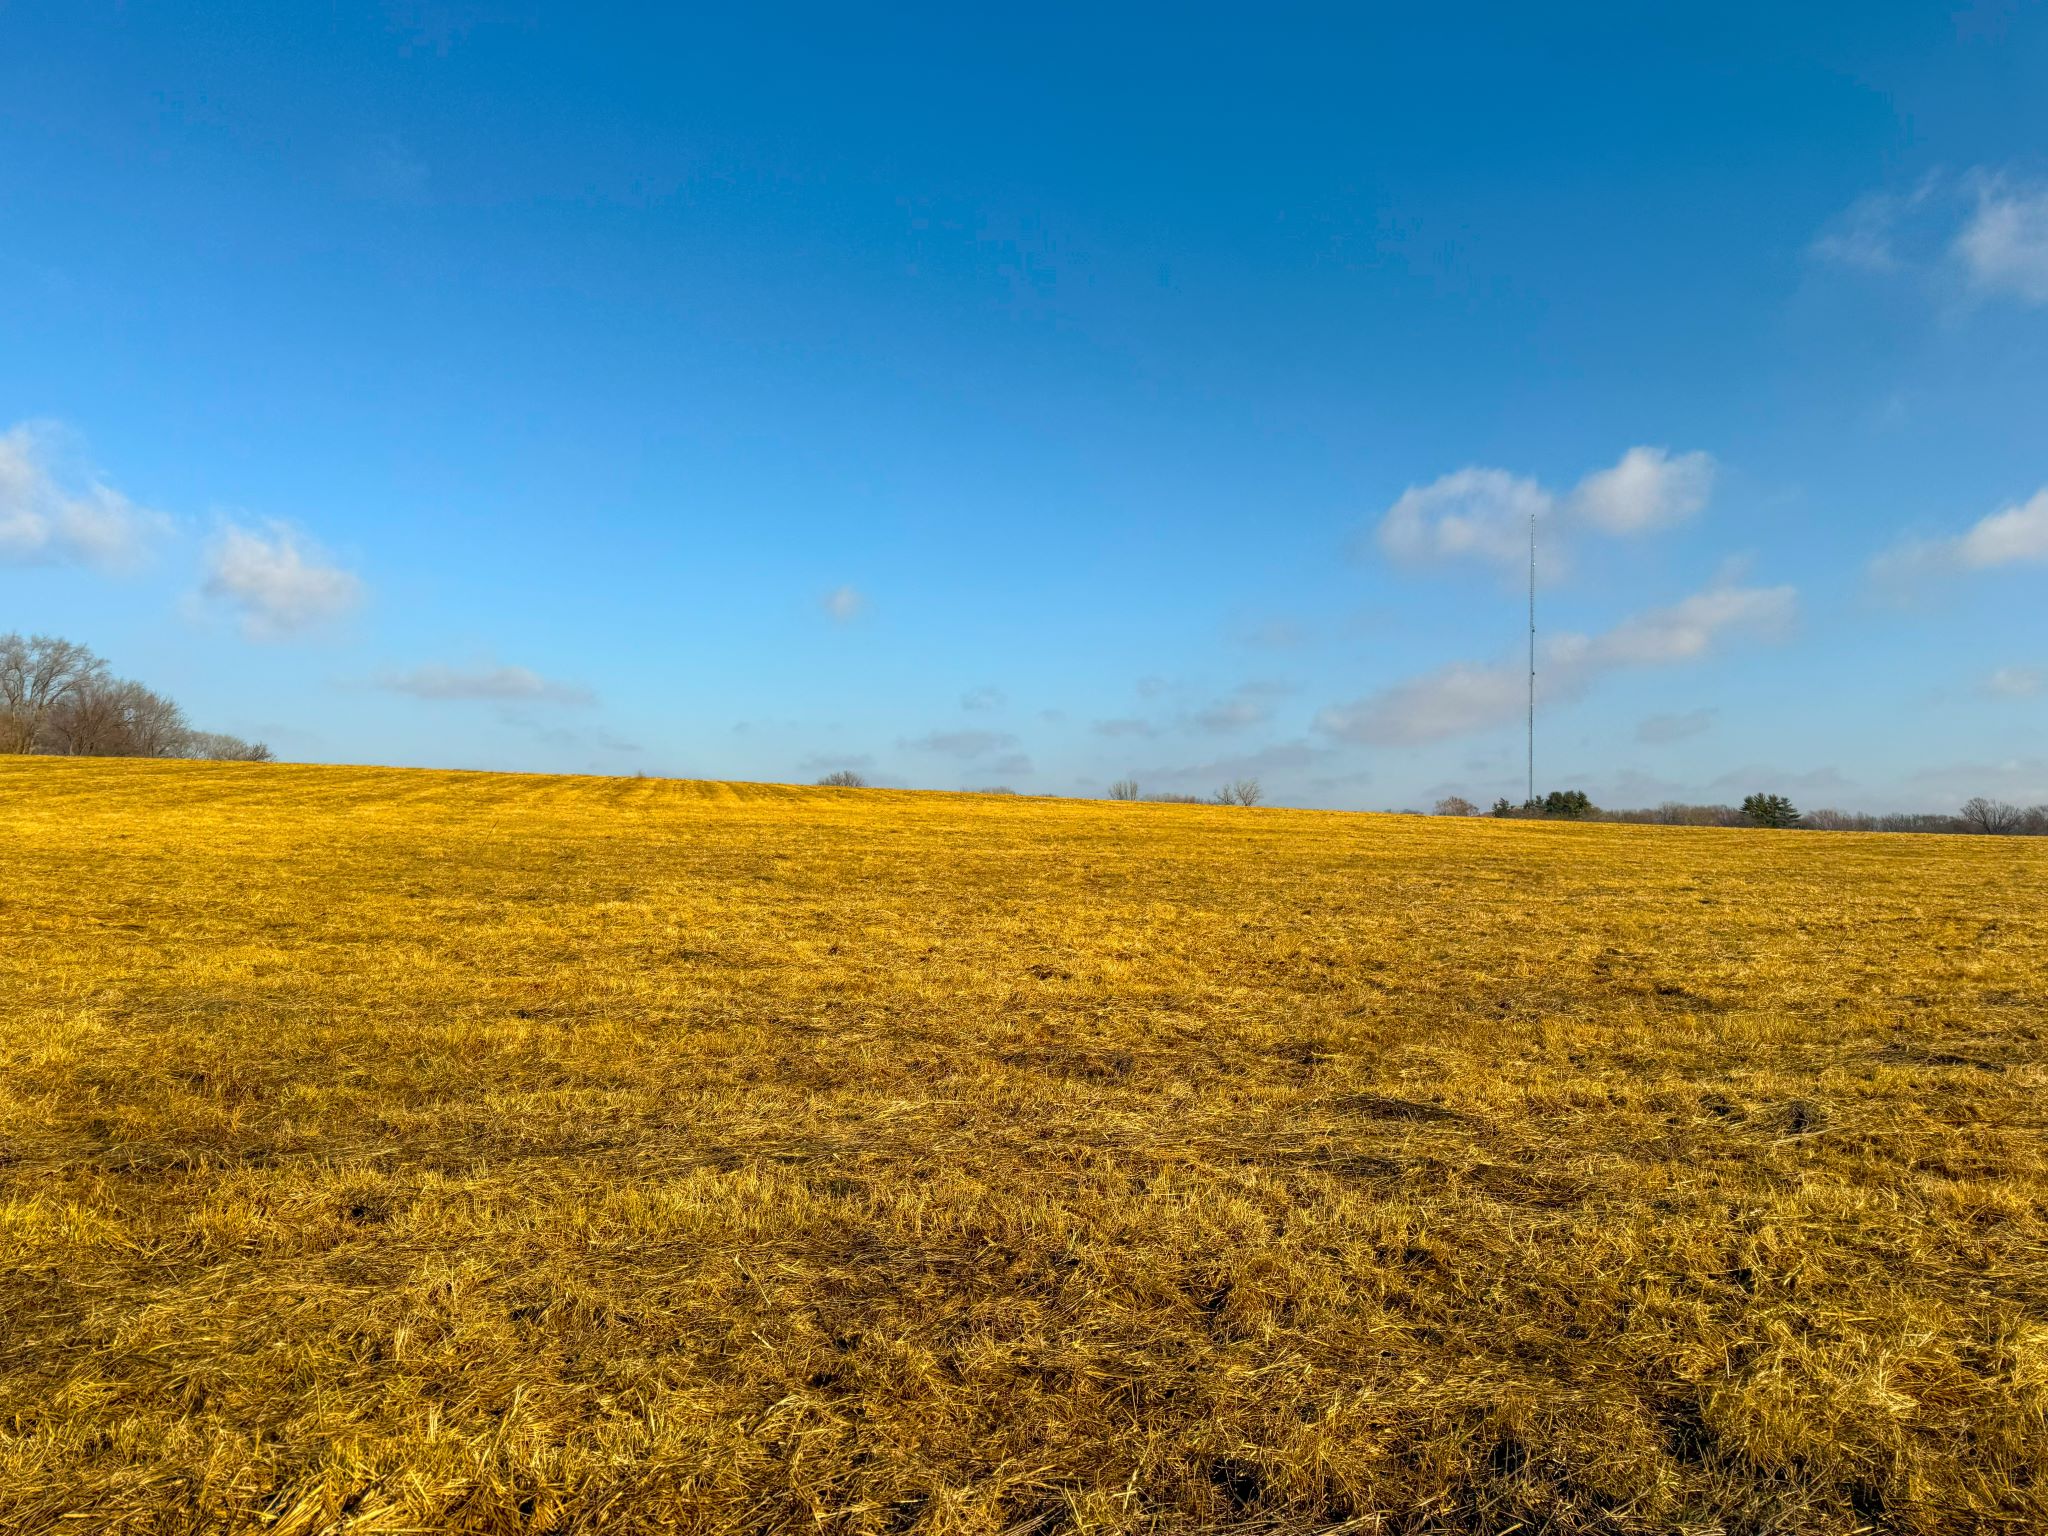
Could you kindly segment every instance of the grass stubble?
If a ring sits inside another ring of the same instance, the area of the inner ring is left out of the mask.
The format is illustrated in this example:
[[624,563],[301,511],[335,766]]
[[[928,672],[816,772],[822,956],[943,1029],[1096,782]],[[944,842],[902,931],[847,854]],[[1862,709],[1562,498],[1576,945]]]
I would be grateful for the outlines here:
[[324,768],[0,759],[0,1531],[197,1532],[1911,1532],[2048,1530],[2047,842],[1578,826],[716,784]]

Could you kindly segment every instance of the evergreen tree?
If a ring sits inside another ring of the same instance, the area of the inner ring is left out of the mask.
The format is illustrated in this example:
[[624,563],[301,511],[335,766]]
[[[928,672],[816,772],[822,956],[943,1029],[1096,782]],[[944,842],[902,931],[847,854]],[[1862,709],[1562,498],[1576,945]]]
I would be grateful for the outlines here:
[[1797,825],[1801,819],[1799,813],[1788,798],[1777,794],[1754,793],[1746,797],[1741,808],[1744,815],[1756,826],[1775,828],[1789,828]]

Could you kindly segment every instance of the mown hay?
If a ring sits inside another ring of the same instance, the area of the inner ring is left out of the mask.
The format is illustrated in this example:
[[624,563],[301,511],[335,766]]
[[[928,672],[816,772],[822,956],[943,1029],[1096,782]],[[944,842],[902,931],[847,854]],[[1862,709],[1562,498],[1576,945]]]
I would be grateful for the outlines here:
[[1468,821],[667,782],[129,762],[0,759],[0,1532],[949,1532],[1168,1531],[1929,1532],[2048,1529],[2047,843]]

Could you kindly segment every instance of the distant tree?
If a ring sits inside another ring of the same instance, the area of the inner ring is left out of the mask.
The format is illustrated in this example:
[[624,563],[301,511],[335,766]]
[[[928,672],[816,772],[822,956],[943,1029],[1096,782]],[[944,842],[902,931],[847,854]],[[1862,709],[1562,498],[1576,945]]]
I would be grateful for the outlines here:
[[1137,780],[1130,778],[1116,780],[1109,788],[1109,798],[1116,801],[1136,801],[1139,797],[1139,786]]
[[1184,804],[1191,804],[1195,805],[1213,803],[1204,800],[1201,796],[1182,792],[1164,791],[1152,794],[1149,798],[1157,803]]
[[109,679],[101,675],[92,677],[50,712],[44,724],[42,745],[45,751],[64,755],[169,757],[182,755],[191,732],[178,705],[136,682]]
[[105,663],[85,646],[53,637],[0,634],[0,752],[95,756],[130,756],[274,760],[269,747],[235,737],[191,730],[178,704],[139,683],[110,676]]
[[2039,804],[2029,807],[2022,815],[2021,823],[2017,830],[2025,835],[2038,836],[2048,836],[2048,804]]
[[1214,797],[1214,803],[1221,805],[1232,805],[1249,807],[1258,805],[1263,798],[1262,788],[1257,778],[1241,778],[1219,788]]
[[260,742],[253,742],[225,733],[187,731],[180,751],[173,755],[199,760],[267,763],[275,760],[275,755],[268,746]]
[[1983,797],[1974,797],[1961,807],[1959,814],[1961,820],[1969,830],[1987,835],[2006,835],[2015,832],[2022,822],[2023,814],[2020,809],[2004,802]]
[[1004,796],[1014,796],[1018,793],[1014,788],[1002,785],[978,787],[968,792],[977,794]]
[[1501,818],[1509,818],[1518,814],[1517,808],[1505,797],[1498,797],[1494,803],[1489,813],[1492,817]]
[[817,780],[817,785],[825,787],[858,788],[867,787],[868,781],[858,772],[848,769],[843,769],[829,773]]
[[0,635],[0,752],[29,753],[45,749],[45,736],[53,714],[73,701],[82,690],[106,678],[106,664],[84,646],[50,636]]
[[1741,804],[1742,814],[1756,826],[1781,829],[1798,825],[1801,819],[1800,814],[1789,799],[1781,794],[1751,793]]
[[1869,817],[1832,808],[1824,808],[1806,814],[1802,819],[1802,825],[1813,830],[1828,831],[1863,831],[1872,830],[1871,821]]
[[1594,810],[1589,796],[1582,790],[1549,791],[1541,802],[1540,811],[1544,817],[1562,819],[1582,819]]
[[1434,813],[1439,816],[1469,817],[1478,814],[1478,807],[1468,800],[1460,796],[1453,795],[1438,800],[1435,804]]

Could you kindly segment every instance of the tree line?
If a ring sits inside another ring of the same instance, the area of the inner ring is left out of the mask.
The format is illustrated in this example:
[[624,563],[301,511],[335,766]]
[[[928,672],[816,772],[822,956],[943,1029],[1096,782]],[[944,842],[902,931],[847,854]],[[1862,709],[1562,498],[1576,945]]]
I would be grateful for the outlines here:
[[0,753],[76,756],[178,758],[260,762],[274,759],[268,746],[227,734],[194,729],[177,703],[137,682],[113,676],[106,662],[86,647],[54,636],[0,634]]
[[[1264,792],[1259,780],[1253,776],[1226,782],[1209,796],[1169,791],[1142,793],[1138,781],[1132,778],[1119,779],[1108,788],[1108,799],[1129,802],[1144,800],[1165,803],[1254,807],[1264,802]],[[839,788],[869,788],[869,780],[857,771],[846,769],[829,773],[815,780],[817,786]],[[978,793],[1011,794],[1016,792],[1006,786],[994,786],[972,791]]]
[[[1497,800],[1488,815],[1504,818],[1601,821],[1644,824],[1881,832],[2048,836],[2048,803],[2022,807],[1989,797],[1973,797],[1954,813],[1855,813],[1830,808],[1803,813],[1785,795],[1761,791],[1747,796],[1740,806],[1667,802],[1650,809],[1607,809],[1596,806],[1585,792],[1576,789],[1550,792],[1543,797],[1516,804],[1504,798]],[[1479,816],[1480,808],[1461,796],[1449,796],[1435,803],[1436,815]]]

